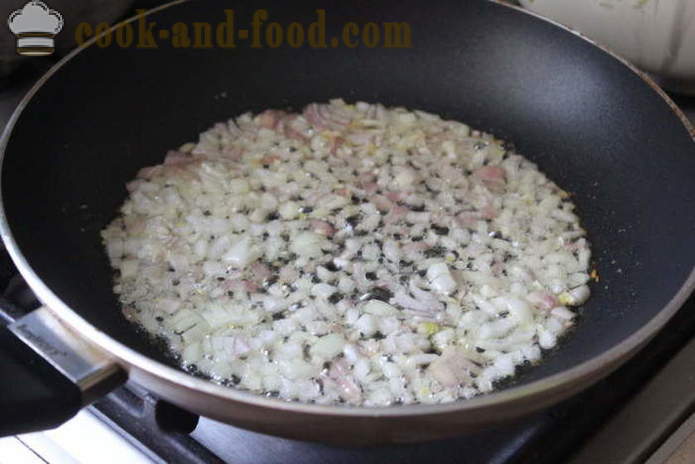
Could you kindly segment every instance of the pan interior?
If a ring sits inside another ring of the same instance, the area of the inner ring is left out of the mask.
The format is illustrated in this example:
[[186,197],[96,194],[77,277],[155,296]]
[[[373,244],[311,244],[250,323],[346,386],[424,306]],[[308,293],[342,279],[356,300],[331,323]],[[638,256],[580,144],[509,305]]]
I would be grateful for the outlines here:
[[[373,4],[264,2],[272,21],[309,23],[316,20],[315,8],[326,9],[328,37],[336,35],[344,22],[404,21],[412,30],[412,48],[251,48],[240,42],[235,49],[176,49],[160,41],[157,49],[89,47],[64,65],[33,97],[18,120],[7,147],[2,175],[3,202],[13,235],[32,268],[67,305],[115,339],[161,361],[165,358],[123,319],[111,287],[111,273],[98,233],[111,221],[126,195],[125,185],[141,167],[161,162],[166,150],[187,142],[213,123],[246,112],[272,107],[300,109],[306,103],[338,97],[421,109],[459,120],[513,142],[521,153],[533,160],[556,182],[571,193],[591,239],[600,278],[574,332],[539,366],[524,373],[517,382],[528,383],[586,361],[621,342],[656,315],[681,287],[695,264],[695,146],[686,129],[663,99],[637,75],[591,44],[546,22],[485,0],[431,5],[423,16],[419,2],[386,1]],[[215,1],[177,4],[149,17],[161,29],[178,21],[218,23],[224,20],[223,8]],[[234,11],[239,21],[250,20],[252,9],[240,6]]]

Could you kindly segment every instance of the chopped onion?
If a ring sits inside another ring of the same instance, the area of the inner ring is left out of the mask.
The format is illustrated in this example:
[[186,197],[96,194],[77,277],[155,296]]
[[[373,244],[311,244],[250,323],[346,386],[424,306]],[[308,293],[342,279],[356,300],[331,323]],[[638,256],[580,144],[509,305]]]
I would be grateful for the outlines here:
[[119,296],[124,317],[165,341],[181,362],[218,382],[234,382],[236,388],[289,400],[374,407],[413,402],[440,403],[491,392],[498,380],[515,374],[517,364],[540,361],[543,349],[553,348],[578,318],[568,307],[583,304],[589,296],[591,249],[567,196],[530,162],[490,135],[433,114],[360,102],[350,105],[338,99],[309,105],[299,114],[271,108],[257,115],[247,113],[215,125],[197,140],[167,153],[161,165],[144,168],[127,186],[129,196],[117,217],[101,234],[115,275],[114,290]]

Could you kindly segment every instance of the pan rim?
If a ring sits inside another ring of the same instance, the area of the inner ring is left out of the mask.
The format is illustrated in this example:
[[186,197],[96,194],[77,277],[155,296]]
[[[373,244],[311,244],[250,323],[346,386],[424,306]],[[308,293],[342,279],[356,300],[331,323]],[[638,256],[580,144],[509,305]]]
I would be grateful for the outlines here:
[[[222,386],[161,363],[138,352],[98,329],[69,307],[44,283],[29,264],[12,235],[5,211],[0,176],[0,235],[17,269],[40,300],[62,321],[84,338],[114,357],[117,363],[133,367],[159,379],[195,393],[264,408],[304,414],[368,418],[414,416],[470,412],[532,400],[542,403],[542,396],[554,391],[560,398],[563,391],[573,391],[571,385],[576,382],[588,387],[590,380],[607,375],[658,332],[681,307],[695,287],[695,266],[677,293],[654,317],[636,331],[611,348],[594,357],[563,371],[529,383],[469,399],[434,405],[419,404],[373,408],[319,405],[284,401]],[[695,142],[695,129],[685,115],[662,89],[646,74],[624,59],[580,33],[531,11],[497,0],[488,1],[547,22],[577,36],[603,51],[637,75],[659,95],[680,120]],[[31,99],[48,80],[76,55],[96,42],[98,35],[74,50],[59,61],[34,84],[15,109],[0,138],[0,173],[9,139],[16,123]],[[175,0],[143,13],[147,15],[191,0]],[[113,26],[105,34],[122,25],[136,20],[140,16],[135,16]]]

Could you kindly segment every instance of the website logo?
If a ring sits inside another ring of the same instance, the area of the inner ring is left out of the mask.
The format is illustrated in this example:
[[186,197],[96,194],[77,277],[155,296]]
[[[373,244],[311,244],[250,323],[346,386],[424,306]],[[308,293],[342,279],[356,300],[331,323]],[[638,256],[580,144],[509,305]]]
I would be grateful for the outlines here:
[[17,53],[26,56],[45,56],[53,54],[55,50],[54,38],[62,29],[64,23],[61,15],[57,11],[50,9],[43,1],[33,0],[25,4],[23,8],[15,11],[8,17],[8,25],[13,34],[17,36]]

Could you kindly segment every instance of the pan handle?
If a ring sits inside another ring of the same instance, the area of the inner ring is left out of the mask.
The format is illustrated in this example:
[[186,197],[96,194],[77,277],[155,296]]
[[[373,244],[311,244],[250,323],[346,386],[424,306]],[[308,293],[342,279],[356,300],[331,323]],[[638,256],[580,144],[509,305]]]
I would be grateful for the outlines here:
[[0,436],[12,435],[53,428],[68,420],[82,408],[105,394],[126,380],[126,373],[108,356],[82,340],[61,323],[47,308],[42,307],[0,329],[0,416]]

